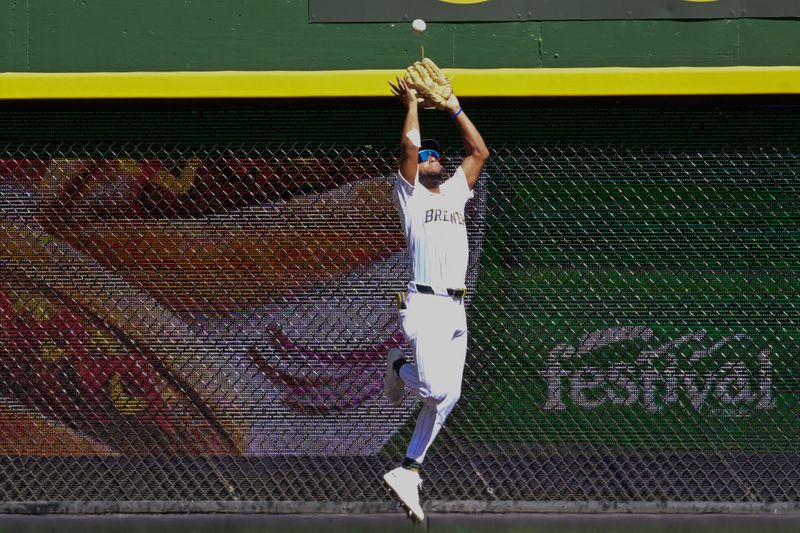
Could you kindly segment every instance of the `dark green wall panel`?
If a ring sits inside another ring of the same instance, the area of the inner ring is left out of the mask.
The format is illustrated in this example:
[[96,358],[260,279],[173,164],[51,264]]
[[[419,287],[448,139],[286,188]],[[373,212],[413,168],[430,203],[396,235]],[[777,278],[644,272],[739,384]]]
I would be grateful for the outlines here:
[[409,24],[309,24],[307,0],[137,0],[0,0],[0,71],[39,71],[310,70],[401,68],[420,56],[419,46],[424,43],[427,54],[443,66],[471,68],[609,66],[701,66],[798,64],[798,21],[745,20],[699,21],[607,21],[432,24],[423,36],[412,35]]
[[[31,7],[31,69],[36,70],[192,70],[257,69],[269,64],[275,69],[304,67],[299,62],[314,60],[306,54],[307,25],[302,14],[293,10],[265,7],[288,2],[262,2],[246,1],[206,2],[191,0],[176,2],[108,0],[33,0]],[[289,43],[295,45],[296,53],[287,54]]]
[[27,13],[25,0],[0,0],[0,39],[0,71],[28,71],[27,62],[27,29],[26,25]]
[[729,66],[738,64],[738,21],[731,20],[697,22],[675,21],[608,21],[544,22],[542,30],[543,54],[543,67],[633,66],[638,67],[673,66]]
[[[455,65],[461,68],[532,68],[541,67],[541,22],[523,22],[521,23],[492,23],[448,25],[454,39]],[[436,58],[439,56],[431,52],[430,56]]]
[[795,65],[800,64],[800,22],[784,20],[741,20],[740,25],[740,59],[742,65]]

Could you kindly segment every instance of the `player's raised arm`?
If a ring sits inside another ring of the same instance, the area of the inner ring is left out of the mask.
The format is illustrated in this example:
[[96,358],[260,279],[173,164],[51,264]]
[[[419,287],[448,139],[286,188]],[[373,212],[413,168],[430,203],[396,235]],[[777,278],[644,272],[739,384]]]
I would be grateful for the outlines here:
[[461,165],[466,176],[469,188],[473,189],[477,181],[485,162],[489,156],[489,151],[482,137],[472,122],[467,116],[454,93],[448,99],[445,108],[449,114],[455,121],[460,131],[464,143],[465,157]]
[[406,107],[407,111],[402,133],[400,161],[399,169],[402,176],[409,184],[413,185],[417,173],[419,149],[421,144],[420,128],[418,114],[418,107],[416,91],[408,86],[403,79],[397,77],[397,86],[389,82],[393,92]]

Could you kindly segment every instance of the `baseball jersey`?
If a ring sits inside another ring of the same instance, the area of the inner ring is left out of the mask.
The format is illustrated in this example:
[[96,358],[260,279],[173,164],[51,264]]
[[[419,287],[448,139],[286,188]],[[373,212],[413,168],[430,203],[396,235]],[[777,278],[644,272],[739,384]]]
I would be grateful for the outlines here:
[[464,209],[466,202],[475,195],[468,185],[463,169],[459,166],[454,175],[439,186],[440,193],[431,192],[419,182],[419,172],[414,178],[414,185],[409,184],[398,171],[394,187],[394,201],[399,213],[406,238],[413,282],[441,288],[464,288],[469,255]]

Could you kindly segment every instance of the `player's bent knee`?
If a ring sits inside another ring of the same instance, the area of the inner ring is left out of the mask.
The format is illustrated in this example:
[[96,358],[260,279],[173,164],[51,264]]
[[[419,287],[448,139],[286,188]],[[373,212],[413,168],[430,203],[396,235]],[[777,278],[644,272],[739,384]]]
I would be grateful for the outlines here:
[[443,402],[447,397],[447,392],[443,390],[431,389],[428,393],[423,396],[423,402],[429,405],[437,405]]
[[450,404],[455,404],[460,397],[460,390],[454,390],[443,388],[439,389],[435,388],[431,388],[428,394],[423,399],[424,402],[429,405]]

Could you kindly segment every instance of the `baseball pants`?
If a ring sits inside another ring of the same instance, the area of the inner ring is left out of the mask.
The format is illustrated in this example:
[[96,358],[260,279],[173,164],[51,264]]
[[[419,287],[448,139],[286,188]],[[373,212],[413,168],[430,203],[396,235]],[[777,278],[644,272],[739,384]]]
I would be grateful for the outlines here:
[[462,299],[446,296],[408,292],[406,308],[399,311],[401,324],[406,341],[411,345],[416,365],[406,364],[401,367],[399,374],[408,388],[420,397],[423,403],[406,456],[421,464],[428,450],[460,396],[467,344],[466,314]]

